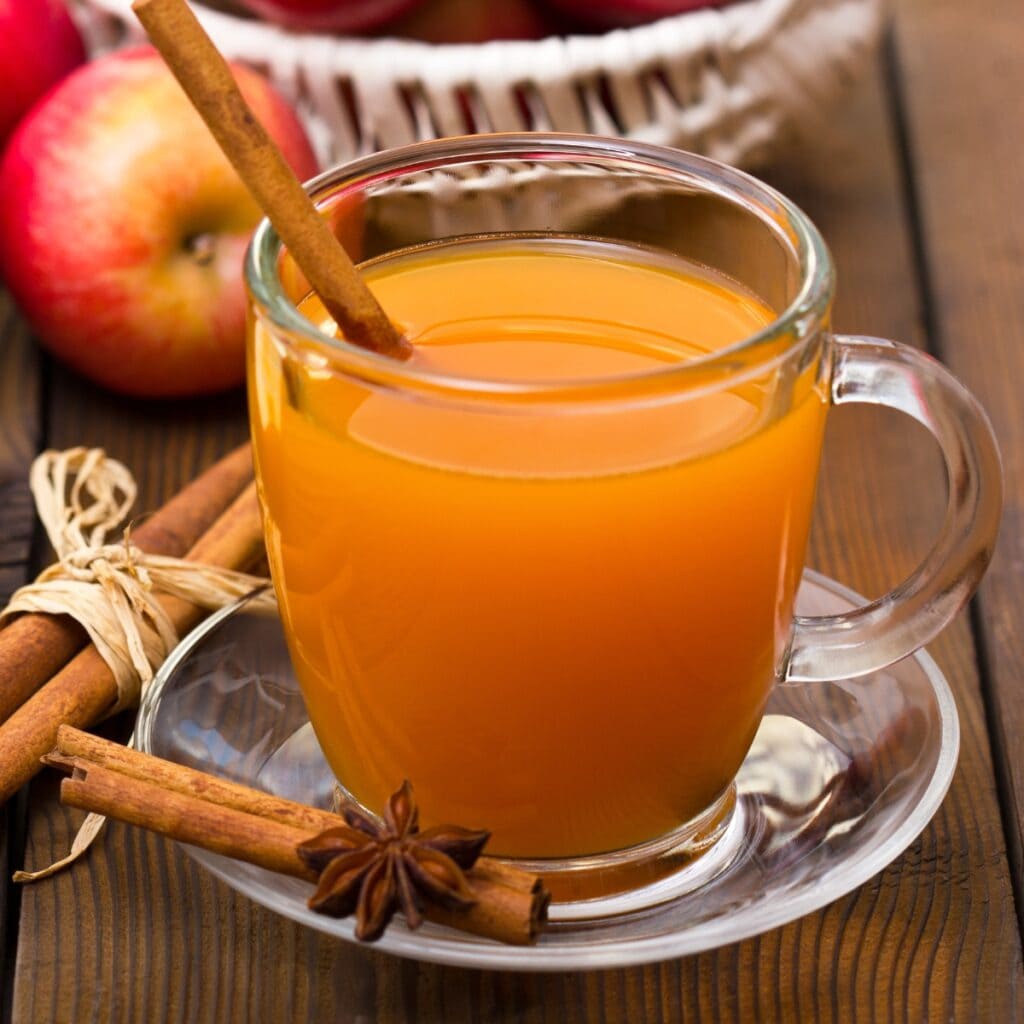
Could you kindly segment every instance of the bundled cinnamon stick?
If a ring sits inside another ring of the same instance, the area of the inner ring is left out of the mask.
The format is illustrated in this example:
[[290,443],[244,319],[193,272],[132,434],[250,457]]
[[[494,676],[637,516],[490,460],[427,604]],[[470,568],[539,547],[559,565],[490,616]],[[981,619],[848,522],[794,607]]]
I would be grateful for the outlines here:
[[[53,745],[58,728],[63,722],[86,728],[100,720],[112,709],[118,696],[114,675],[93,646],[89,646],[71,660],[0,726],[0,803],[4,802],[39,770],[39,760]],[[250,484],[192,547],[186,555],[188,561],[241,570],[251,566],[264,557],[263,539],[255,484]],[[202,609],[180,598],[161,595],[159,601],[179,635],[199,622],[205,613]]]
[[[132,532],[132,542],[146,553],[182,557],[252,479],[251,447],[247,442],[205,471]],[[0,629],[0,723],[4,722],[85,645],[88,638],[83,628],[70,617],[39,614],[23,614]]]
[[[63,725],[57,732],[55,749],[42,760],[71,774],[60,786],[63,803],[158,832],[168,837],[280,873],[315,881],[318,875],[298,853],[298,847],[324,831],[346,826],[346,819],[135,751]],[[474,903],[465,910],[445,910],[429,904],[423,908],[424,917],[445,925],[507,943],[526,944],[534,941],[546,920],[548,895],[537,877],[482,856],[465,875]]]

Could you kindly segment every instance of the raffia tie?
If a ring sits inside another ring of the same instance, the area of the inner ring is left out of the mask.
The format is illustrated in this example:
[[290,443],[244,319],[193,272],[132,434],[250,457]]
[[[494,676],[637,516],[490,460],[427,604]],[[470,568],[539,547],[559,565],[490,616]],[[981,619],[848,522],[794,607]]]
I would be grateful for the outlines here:
[[[30,486],[39,515],[58,559],[33,582],[17,590],[0,616],[0,624],[15,613],[30,612],[70,615],[83,626],[114,677],[118,697],[109,714],[137,705],[142,691],[180,638],[156,597],[157,593],[177,596],[206,609],[217,609],[269,584],[264,578],[176,558],[145,553],[130,542],[130,528],[125,528],[123,541],[108,544],[107,535],[121,527],[136,498],[137,488],[129,469],[100,450],[80,447],[61,452],[48,450],[36,458],[30,472]],[[273,593],[265,588],[252,604],[274,608]]]
[[[62,452],[48,450],[36,458],[30,471],[30,485],[38,513],[59,560],[14,594],[0,616],[0,625],[14,613],[33,612],[70,615],[82,625],[114,677],[118,696],[108,715],[137,705],[143,690],[178,641],[176,630],[156,598],[157,592],[183,598],[210,611],[259,590],[250,601],[249,610],[269,612],[276,607],[268,579],[171,557],[146,554],[130,542],[130,527],[125,527],[123,542],[107,543],[108,534],[122,526],[138,492],[130,470],[98,449],[79,447]],[[105,817],[91,812],[77,833],[67,856],[38,871],[14,873],[15,882],[35,881],[50,876],[79,859],[103,828]]]

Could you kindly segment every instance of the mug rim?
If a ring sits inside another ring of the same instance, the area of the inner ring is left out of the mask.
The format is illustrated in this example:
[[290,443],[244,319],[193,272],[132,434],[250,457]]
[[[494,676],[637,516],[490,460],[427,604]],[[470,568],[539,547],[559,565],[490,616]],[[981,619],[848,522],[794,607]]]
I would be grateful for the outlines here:
[[[416,367],[316,329],[284,292],[277,267],[283,242],[266,217],[260,220],[246,252],[243,277],[251,304],[280,331],[328,359],[328,366],[370,384],[462,399],[508,402],[571,402],[703,393],[762,374],[782,363],[818,333],[827,316],[834,295],[835,270],[827,245],[810,218],[792,201],[754,176],[708,157],[659,145],[596,135],[533,132],[476,134],[426,141],[373,153],[327,170],[303,184],[315,204],[319,196],[354,193],[367,186],[417,171],[463,163],[518,159],[524,161],[586,161],[660,173],[723,198],[761,220],[789,249],[799,268],[799,286],[790,304],[765,327],[729,346],[683,362],[627,374],[554,381],[477,378]],[[780,348],[776,343],[788,335],[793,342]]]

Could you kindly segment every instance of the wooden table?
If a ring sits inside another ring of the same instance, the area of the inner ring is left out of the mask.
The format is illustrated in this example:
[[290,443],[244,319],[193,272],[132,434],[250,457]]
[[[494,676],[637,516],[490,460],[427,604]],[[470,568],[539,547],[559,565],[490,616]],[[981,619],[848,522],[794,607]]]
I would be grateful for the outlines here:
[[[86,860],[53,881],[22,889],[6,883],[14,866],[44,864],[65,851],[79,818],[55,802],[55,778],[41,777],[6,808],[0,862],[4,965],[3,1013],[18,1022],[153,1021],[573,1021],[589,1020],[1011,1021],[1024,1017],[1021,947],[1024,774],[1021,599],[1024,595],[1024,423],[1020,397],[1024,368],[1024,26],[1018,0],[899,0],[890,39],[879,62],[848,100],[761,175],[796,199],[820,225],[834,250],[841,281],[835,320],[839,329],[889,336],[926,347],[953,368],[988,406],[1004,451],[1008,501],[999,551],[976,603],[931,648],[956,695],[964,735],[958,772],[940,812],[904,855],[861,888],[818,913],[756,938],[700,956],[629,970],[548,975],[478,973],[405,961],[329,939],[265,912],[209,877],[169,842],[120,826],[110,827]],[[38,569],[38,541],[25,479],[30,460],[42,446],[101,445],[138,472],[144,507],[152,507],[246,434],[242,395],[164,406],[126,402],[97,391],[39,355],[7,300],[0,301],[0,597]],[[939,521],[941,468],[927,441],[897,416],[858,409],[832,417],[810,564],[874,597],[906,573],[927,549]]]

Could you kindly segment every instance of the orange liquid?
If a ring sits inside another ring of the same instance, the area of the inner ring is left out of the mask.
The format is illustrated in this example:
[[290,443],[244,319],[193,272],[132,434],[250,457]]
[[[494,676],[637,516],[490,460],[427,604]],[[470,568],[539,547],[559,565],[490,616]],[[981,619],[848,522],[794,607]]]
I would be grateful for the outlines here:
[[[571,856],[621,848],[662,835],[702,811],[729,785],[753,739],[786,642],[808,533],[825,410],[811,367],[787,384],[785,401],[772,375],[696,399],[605,406],[452,407],[369,386],[320,366],[282,365],[282,349],[258,326],[251,352],[252,418],[269,553],[292,657],[321,746],[340,781],[367,806],[378,810],[404,777],[414,782],[424,823],[450,821],[492,829],[492,852],[525,856]],[[742,340],[775,318],[773,311],[732,283],[681,263],[660,263],[640,252],[591,243],[507,241],[439,247],[368,267],[370,285],[419,348],[414,363],[436,371],[497,380],[577,380],[664,369]],[[308,299],[302,311],[324,326],[323,309]]]

